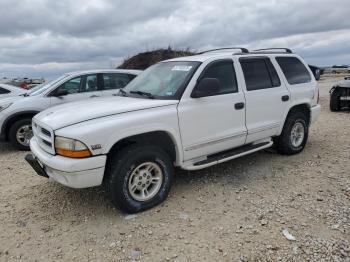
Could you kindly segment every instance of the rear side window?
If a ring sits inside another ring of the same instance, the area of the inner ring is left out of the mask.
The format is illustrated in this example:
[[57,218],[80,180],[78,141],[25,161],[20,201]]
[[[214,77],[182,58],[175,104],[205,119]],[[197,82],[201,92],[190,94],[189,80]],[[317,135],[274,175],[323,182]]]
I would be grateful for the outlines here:
[[241,59],[240,61],[244,75],[247,91],[251,91],[256,90],[271,88],[280,86],[280,80],[277,73],[270,60],[266,58],[249,58],[247,59]]
[[220,90],[218,94],[218,95],[238,92],[237,82],[232,60],[221,60],[223,61],[218,61],[214,62],[207,67],[201,77],[201,79],[206,78],[216,78],[219,80],[220,86]]
[[0,96],[2,94],[6,94],[10,93],[10,91],[6,89],[0,87]]
[[284,74],[287,80],[290,85],[298,84],[307,83],[311,81],[311,77],[308,71],[304,65],[298,58],[294,57],[276,57],[276,59]]
[[113,89],[117,89],[125,87],[135,76],[134,75],[117,73],[104,73],[103,76],[104,89],[108,90]]

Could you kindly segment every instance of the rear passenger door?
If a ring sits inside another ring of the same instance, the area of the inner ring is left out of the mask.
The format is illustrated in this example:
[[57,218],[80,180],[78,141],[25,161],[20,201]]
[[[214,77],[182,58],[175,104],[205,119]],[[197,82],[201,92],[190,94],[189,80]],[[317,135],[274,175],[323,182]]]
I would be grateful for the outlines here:
[[240,58],[240,62],[244,77],[246,89],[245,91],[246,105],[246,124],[248,131],[246,143],[254,142],[259,139],[262,139],[277,135],[283,122],[282,119],[288,107],[290,96],[289,92],[286,87],[281,81],[271,61],[268,57],[248,57],[246,58]]
[[305,65],[296,57],[280,56],[282,57],[276,57],[276,60],[280,67],[286,79],[286,83],[291,93],[291,101],[295,101],[308,102],[314,98],[315,94],[315,90],[317,83],[311,75],[307,65]]
[[103,73],[102,76],[102,89],[103,96],[107,96],[116,95],[118,94],[120,88],[124,88],[130,81],[136,77],[135,75],[123,73]]

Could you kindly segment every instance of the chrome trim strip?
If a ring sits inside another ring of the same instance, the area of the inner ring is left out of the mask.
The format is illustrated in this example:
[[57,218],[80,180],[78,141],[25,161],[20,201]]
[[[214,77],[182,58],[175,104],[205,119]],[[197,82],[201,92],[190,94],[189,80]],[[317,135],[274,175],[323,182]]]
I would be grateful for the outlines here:
[[189,146],[186,149],[185,147],[185,151],[189,151],[198,149],[202,147],[212,145],[226,141],[239,137],[248,135],[246,131],[242,131],[244,132],[237,133],[230,136],[229,136],[206,142],[193,145]]
[[254,129],[248,130],[248,135],[257,133],[265,131],[270,129],[277,128],[280,126],[279,123],[274,123],[276,124],[271,124],[264,126],[259,127]]

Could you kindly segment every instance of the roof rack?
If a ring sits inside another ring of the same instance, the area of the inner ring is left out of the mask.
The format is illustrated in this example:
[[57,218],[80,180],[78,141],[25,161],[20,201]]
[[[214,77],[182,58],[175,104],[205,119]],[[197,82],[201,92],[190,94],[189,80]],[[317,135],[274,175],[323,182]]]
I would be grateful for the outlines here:
[[240,49],[242,53],[249,53],[249,50],[245,48],[241,47],[225,47],[227,48],[222,48],[212,49],[204,51],[197,53],[198,54],[202,54],[215,51],[225,50],[236,49]]
[[265,48],[263,49],[257,49],[252,51],[255,52],[266,51],[273,50],[283,50],[287,53],[293,53],[291,49],[287,48]]

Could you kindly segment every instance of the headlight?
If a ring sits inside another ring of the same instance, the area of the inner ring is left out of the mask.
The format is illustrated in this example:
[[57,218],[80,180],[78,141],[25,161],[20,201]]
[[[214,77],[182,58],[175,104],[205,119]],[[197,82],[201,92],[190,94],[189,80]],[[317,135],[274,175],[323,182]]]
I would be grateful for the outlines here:
[[87,146],[81,142],[77,140],[57,136],[55,139],[55,149],[57,154],[63,156],[73,158],[81,158],[90,157],[91,153]]
[[13,104],[11,103],[7,103],[9,104],[1,105],[0,108],[0,112],[6,109],[7,108]]

